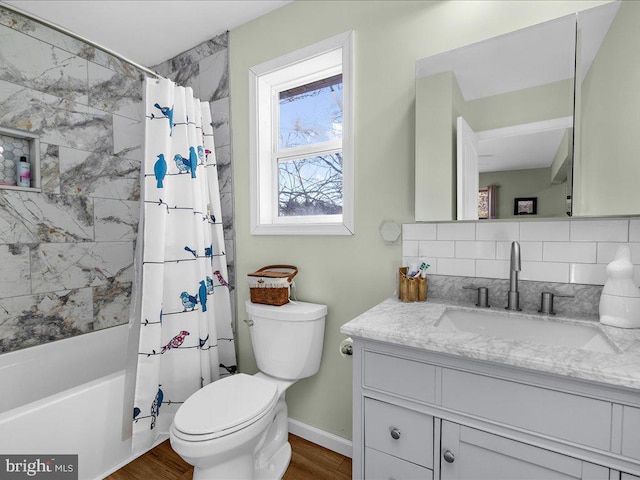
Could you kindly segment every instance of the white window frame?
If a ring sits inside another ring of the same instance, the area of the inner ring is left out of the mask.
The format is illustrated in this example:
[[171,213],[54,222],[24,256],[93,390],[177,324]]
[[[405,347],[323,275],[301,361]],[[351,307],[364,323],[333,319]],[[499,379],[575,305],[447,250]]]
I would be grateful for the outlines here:
[[[353,123],[353,32],[349,31],[253,67],[249,69],[250,135],[250,226],[252,235],[354,235],[354,172]],[[278,188],[277,161],[284,158],[278,150],[279,127],[278,122],[278,98],[281,91],[334,75],[342,72],[343,94],[343,111],[342,140],[333,140],[310,146],[305,145],[286,150],[286,158],[297,158],[309,152],[313,154],[342,150],[343,168],[342,174],[343,200],[341,215],[319,215],[278,217]]]

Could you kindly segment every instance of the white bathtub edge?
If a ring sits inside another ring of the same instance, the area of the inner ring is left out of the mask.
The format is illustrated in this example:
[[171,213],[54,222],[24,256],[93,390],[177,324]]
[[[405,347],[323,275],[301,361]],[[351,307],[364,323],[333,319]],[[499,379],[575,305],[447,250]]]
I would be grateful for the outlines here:
[[93,480],[102,480],[118,470],[122,468],[133,461],[151,450],[168,439],[170,434],[161,434],[151,447],[147,450],[142,451],[138,452],[127,459],[121,462],[115,466],[111,468],[97,477]]

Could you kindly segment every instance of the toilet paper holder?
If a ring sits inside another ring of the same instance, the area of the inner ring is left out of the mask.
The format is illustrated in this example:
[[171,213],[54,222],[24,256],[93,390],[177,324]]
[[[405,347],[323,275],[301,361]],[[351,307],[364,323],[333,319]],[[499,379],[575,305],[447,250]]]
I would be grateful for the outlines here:
[[348,337],[342,341],[339,346],[339,352],[341,356],[346,358],[346,357],[354,355],[353,354],[353,341],[351,337]]

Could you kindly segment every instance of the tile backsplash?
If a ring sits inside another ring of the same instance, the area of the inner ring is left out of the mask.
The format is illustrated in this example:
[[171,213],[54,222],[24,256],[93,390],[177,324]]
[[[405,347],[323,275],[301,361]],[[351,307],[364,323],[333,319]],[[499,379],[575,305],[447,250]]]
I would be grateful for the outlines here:
[[[519,241],[521,246],[522,264],[521,279],[530,281],[602,285],[606,282],[606,266],[613,258],[619,246],[626,244],[631,248],[633,264],[640,265],[640,219],[570,219],[535,221],[517,221],[404,224],[402,248],[403,264],[424,258],[431,266],[428,272],[432,275],[476,277],[499,279],[509,279],[509,262],[511,241]],[[634,271],[636,283],[640,283],[640,267]]]

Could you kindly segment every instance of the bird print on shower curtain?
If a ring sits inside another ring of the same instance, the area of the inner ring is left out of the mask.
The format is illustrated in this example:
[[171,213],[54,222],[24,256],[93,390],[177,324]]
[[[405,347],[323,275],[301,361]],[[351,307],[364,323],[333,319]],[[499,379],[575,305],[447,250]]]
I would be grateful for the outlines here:
[[194,98],[191,88],[178,87],[169,80],[146,79],[146,129],[143,171],[143,230],[138,241],[142,241],[142,273],[139,322],[140,334],[133,417],[133,448],[135,452],[150,447],[159,435],[167,433],[178,407],[197,390],[220,377],[234,373],[236,364],[231,327],[231,308],[223,234],[213,132],[210,105]]

